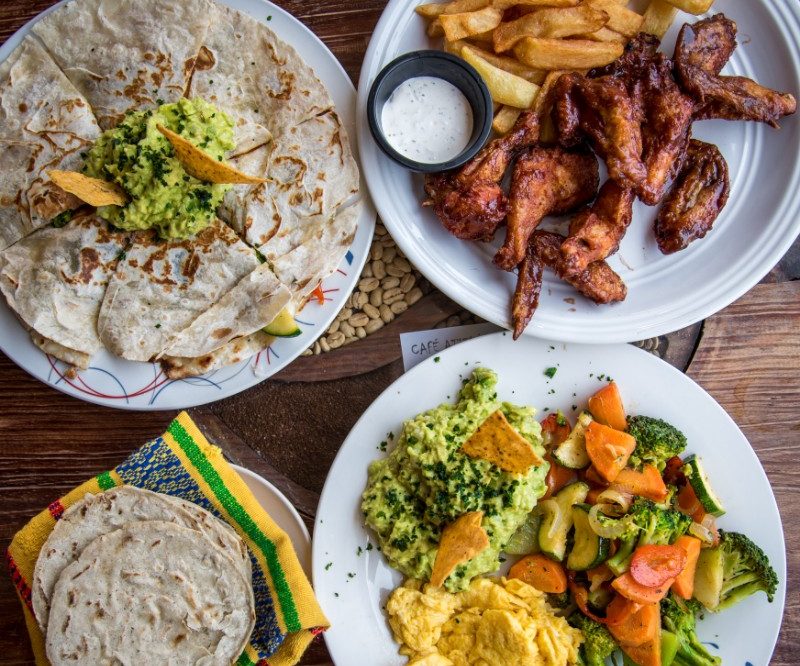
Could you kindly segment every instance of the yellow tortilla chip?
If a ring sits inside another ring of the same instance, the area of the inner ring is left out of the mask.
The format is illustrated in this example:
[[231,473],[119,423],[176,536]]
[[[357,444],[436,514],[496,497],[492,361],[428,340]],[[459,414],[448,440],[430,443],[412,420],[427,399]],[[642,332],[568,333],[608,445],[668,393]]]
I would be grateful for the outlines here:
[[166,137],[173,147],[177,158],[182,164],[188,174],[202,181],[220,184],[255,184],[266,182],[267,179],[248,175],[229,165],[216,159],[178,134],[161,125],[157,125],[157,129]]
[[57,170],[49,170],[48,174],[53,182],[62,189],[94,207],[110,205],[124,206],[129,199],[123,189],[114,183],[87,176],[78,172]]
[[487,418],[461,447],[462,452],[472,457],[486,460],[507,472],[524,474],[531,466],[542,464],[542,459],[534,450],[529,442],[516,431],[509,423],[501,410],[497,410]]
[[490,546],[487,533],[481,526],[483,511],[464,513],[452,523],[446,526],[442,532],[436,557],[430,579],[430,583],[436,587],[441,587],[445,580],[459,564],[474,557]]

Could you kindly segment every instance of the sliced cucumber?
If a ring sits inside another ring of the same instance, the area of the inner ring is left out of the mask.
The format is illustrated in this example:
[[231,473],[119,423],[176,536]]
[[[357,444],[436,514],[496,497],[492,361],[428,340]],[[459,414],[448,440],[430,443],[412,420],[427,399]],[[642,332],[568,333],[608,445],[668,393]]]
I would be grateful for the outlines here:
[[721,516],[726,512],[721,501],[713,490],[700,458],[693,454],[685,458],[684,473],[703,508],[709,513],[716,517]]
[[709,610],[714,611],[719,605],[723,583],[724,563],[724,557],[720,548],[701,549],[695,573],[693,597]]
[[538,533],[542,518],[541,512],[536,509],[534,509],[511,537],[503,549],[504,552],[511,555],[525,555],[539,552]]
[[610,539],[604,538],[596,534],[589,522],[589,516],[590,506],[586,504],[576,504],[571,508],[574,527],[574,544],[567,560],[567,568],[576,571],[585,571],[601,564],[608,557],[610,545]]
[[573,469],[581,469],[586,467],[591,463],[586,450],[585,437],[585,433],[586,429],[593,420],[590,414],[584,411],[579,416],[576,423],[567,439],[555,448],[553,453],[554,457],[562,466]]
[[295,321],[293,312],[288,308],[284,307],[278,314],[275,319],[262,329],[267,334],[275,337],[290,338],[299,336],[302,332]]
[[557,561],[563,561],[566,554],[567,540],[573,522],[572,505],[584,502],[589,490],[588,484],[578,482],[567,486],[555,496],[539,503],[538,507],[542,515],[542,520],[538,535],[539,547],[544,554]]

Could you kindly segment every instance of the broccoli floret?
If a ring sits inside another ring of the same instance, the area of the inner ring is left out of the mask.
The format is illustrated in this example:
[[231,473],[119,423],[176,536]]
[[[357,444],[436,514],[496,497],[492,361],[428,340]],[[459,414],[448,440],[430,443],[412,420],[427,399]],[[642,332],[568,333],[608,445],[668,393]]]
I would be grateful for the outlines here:
[[676,510],[665,507],[645,498],[637,498],[631,506],[627,515],[623,520],[630,517],[633,528],[627,531],[621,536],[617,551],[606,563],[613,572],[618,575],[625,571],[628,567],[631,556],[636,547],[641,545],[654,544],[662,545],[673,543],[677,538],[686,533],[692,522],[690,517]]
[[636,441],[636,446],[628,462],[639,470],[644,464],[654,464],[659,470],[663,470],[668,459],[679,455],[685,450],[687,442],[685,435],[672,425],[660,419],[646,416],[633,416],[628,419],[628,433],[633,436]]
[[661,616],[663,627],[677,636],[679,647],[672,666],[711,666],[721,664],[722,658],[712,655],[700,641],[696,634],[696,618],[703,606],[695,600],[686,601],[676,598],[671,594],[661,601]]
[[586,666],[604,666],[607,658],[617,650],[618,646],[610,633],[603,625],[577,611],[568,618],[570,625],[581,630],[585,639],[580,648],[580,662]]
[[765,592],[769,602],[772,602],[778,585],[778,577],[763,550],[742,533],[720,531],[720,548],[723,554],[723,581],[719,605],[713,610],[720,610],[734,605],[745,598],[759,591]]

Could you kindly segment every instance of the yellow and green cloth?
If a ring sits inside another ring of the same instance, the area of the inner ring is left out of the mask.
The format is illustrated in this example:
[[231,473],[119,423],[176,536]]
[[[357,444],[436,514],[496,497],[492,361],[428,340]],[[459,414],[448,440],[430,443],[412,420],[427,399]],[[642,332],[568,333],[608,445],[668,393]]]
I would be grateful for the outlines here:
[[97,493],[116,486],[129,485],[175,496],[196,503],[231,525],[248,546],[253,567],[253,586],[256,608],[256,621],[250,644],[238,660],[236,665],[285,666],[297,663],[312,639],[330,625],[318,604],[289,539],[262,508],[244,482],[225,460],[220,450],[207,441],[187,413],[182,412],[162,436],[146,444],[113,470],[101,474],[77,487],[36,516],[13,538],[7,554],[9,570],[21,601],[37,664],[47,664],[43,637],[32,612],[30,586],[37,557],[42,546],[65,509],[89,493]]

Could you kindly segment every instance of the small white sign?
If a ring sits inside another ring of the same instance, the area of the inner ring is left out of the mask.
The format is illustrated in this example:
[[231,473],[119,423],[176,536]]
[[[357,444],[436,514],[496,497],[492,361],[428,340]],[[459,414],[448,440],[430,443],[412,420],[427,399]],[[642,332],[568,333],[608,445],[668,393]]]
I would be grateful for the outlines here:
[[430,356],[435,355],[461,342],[498,331],[503,330],[491,323],[483,323],[470,325],[403,333],[400,337],[404,369],[407,371]]

